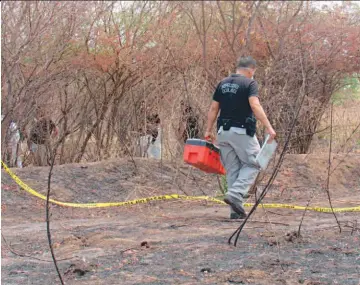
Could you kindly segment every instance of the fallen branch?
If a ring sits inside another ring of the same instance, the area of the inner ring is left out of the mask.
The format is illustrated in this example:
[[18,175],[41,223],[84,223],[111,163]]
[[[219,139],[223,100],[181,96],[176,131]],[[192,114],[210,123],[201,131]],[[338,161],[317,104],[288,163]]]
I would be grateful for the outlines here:
[[[53,262],[53,260],[47,260],[35,257],[35,256],[19,253],[12,249],[11,244],[12,243],[8,244],[6,239],[5,238],[1,232],[1,235],[6,247],[7,247],[9,251],[15,255],[20,257],[24,257],[34,259],[39,261],[48,262]],[[58,261],[63,261],[72,259],[78,256],[75,256],[73,257],[61,259]]]
[[282,214],[268,210],[267,211],[267,212],[275,215],[282,216],[288,216],[292,214]]
[[124,250],[120,251],[120,253],[123,253],[130,250],[134,250],[138,249],[134,247],[132,248],[128,248]]

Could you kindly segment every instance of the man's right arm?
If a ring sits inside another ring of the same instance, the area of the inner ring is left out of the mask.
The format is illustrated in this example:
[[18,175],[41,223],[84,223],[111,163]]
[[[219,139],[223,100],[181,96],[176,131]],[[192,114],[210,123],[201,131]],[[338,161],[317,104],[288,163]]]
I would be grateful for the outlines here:
[[250,96],[249,99],[250,106],[255,116],[265,127],[267,131],[267,132],[270,136],[268,143],[269,142],[270,144],[276,135],[276,133],[272,127],[261,105],[257,96]]

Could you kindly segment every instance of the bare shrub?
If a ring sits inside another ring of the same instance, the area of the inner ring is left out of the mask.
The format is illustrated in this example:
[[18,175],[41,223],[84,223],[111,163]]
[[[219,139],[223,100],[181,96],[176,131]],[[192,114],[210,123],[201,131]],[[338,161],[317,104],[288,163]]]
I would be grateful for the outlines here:
[[[260,85],[260,98],[279,135],[278,140],[282,144],[299,103],[296,99],[299,93],[305,93],[306,97],[290,143],[289,151],[293,153],[307,153],[314,135],[321,128],[320,123],[333,93],[341,87],[342,78],[357,71],[359,64],[359,30],[358,11],[347,4],[326,10],[317,10],[307,2],[248,2],[232,1],[218,2],[206,1],[191,3],[173,1],[165,2],[140,1],[128,2],[2,2],[3,18],[2,47],[2,146],[8,146],[10,121],[15,121],[24,135],[30,131],[37,105],[45,107],[61,131],[55,142],[60,143],[56,163],[93,161],[116,157],[139,155],[138,146],[141,135],[155,135],[160,127],[162,134],[163,158],[177,158],[181,155],[184,142],[188,137],[202,137],[204,123],[212,94],[219,80],[234,71],[234,63],[239,55],[251,54],[259,63],[256,79]],[[150,122],[157,116],[160,121],[160,126]],[[6,157],[8,147],[3,147],[2,158]],[[263,130],[260,125],[258,136],[262,137]]]

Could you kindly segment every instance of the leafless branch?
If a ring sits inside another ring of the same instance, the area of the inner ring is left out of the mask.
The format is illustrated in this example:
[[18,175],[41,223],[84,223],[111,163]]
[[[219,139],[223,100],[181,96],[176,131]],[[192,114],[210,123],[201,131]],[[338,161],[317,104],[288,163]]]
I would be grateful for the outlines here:
[[54,264],[56,270],[60,281],[62,285],[64,285],[64,282],[62,276],[58,267],[57,260],[55,256],[55,255],[52,242],[50,226],[50,202],[51,180],[54,165],[56,156],[57,145],[55,149],[54,147],[54,150],[51,150],[51,164],[48,177],[48,186],[46,198],[46,220],[47,236],[51,254]]
[[332,204],[329,186],[330,185],[330,181],[331,171],[330,173],[331,167],[331,163],[332,159],[331,157],[332,153],[332,149],[333,131],[332,133],[333,127],[332,128],[333,120],[333,104],[331,104],[330,109],[330,141],[329,148],[328,167],[328,171],[327,175],[326,186],[325,190],[327,194],[330,206],[333,214],[338,225],[339,231],[341,234],[341,226],[337,217],[337,216],[334,211]]

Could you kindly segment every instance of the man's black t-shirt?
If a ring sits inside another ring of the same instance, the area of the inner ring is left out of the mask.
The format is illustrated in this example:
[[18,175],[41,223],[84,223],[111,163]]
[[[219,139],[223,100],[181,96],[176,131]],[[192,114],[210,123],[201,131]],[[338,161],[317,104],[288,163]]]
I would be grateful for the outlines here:
[[231,119],[236,122],[244,123],[247,116],[248,117],[252,117],[253,113],[249,103],[249,97],[254,96],[258,96],[258,85],[256,81],[248,78],[242,75],[236,74],[232,74],[232,75],[224,79],[219,83],[215,92],[212,99],[220,103],[220,114],[219,118],[224,119]]

